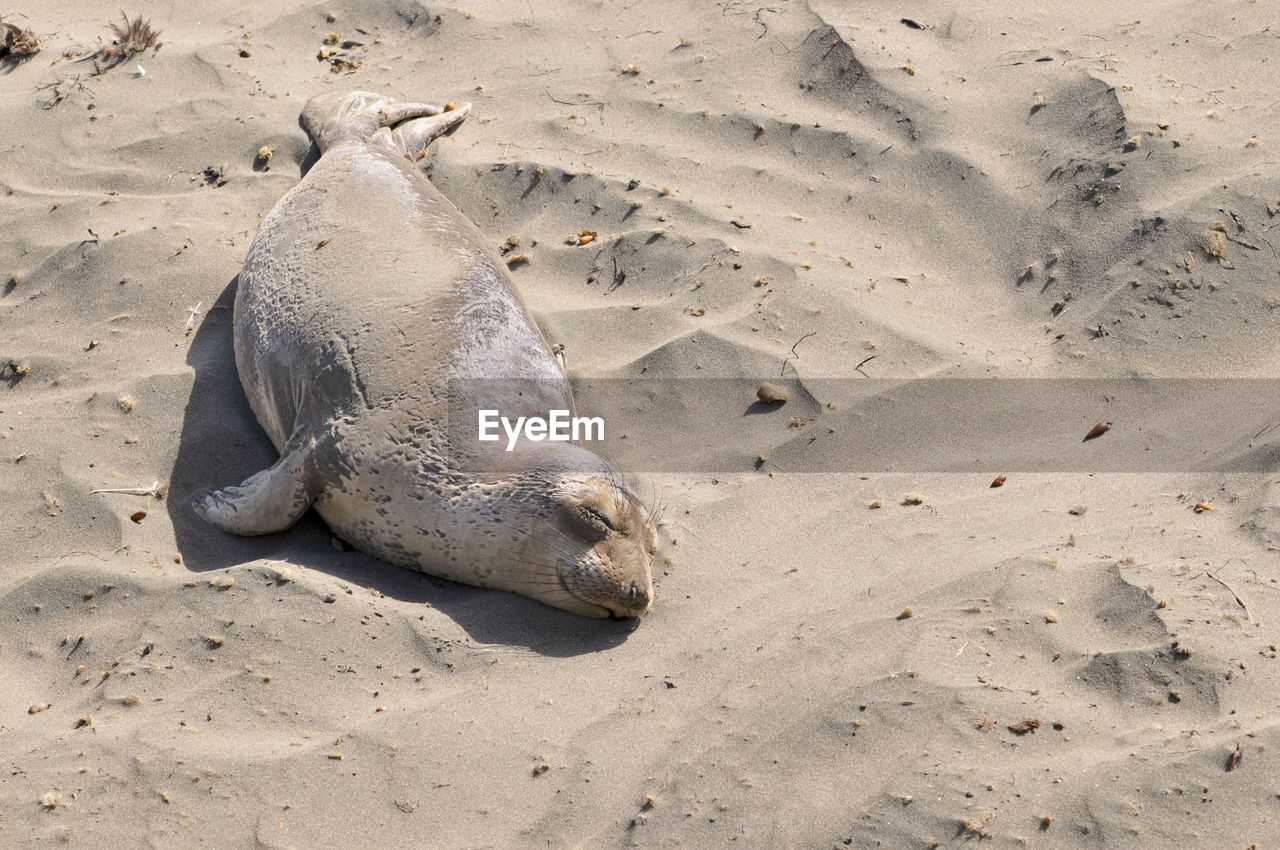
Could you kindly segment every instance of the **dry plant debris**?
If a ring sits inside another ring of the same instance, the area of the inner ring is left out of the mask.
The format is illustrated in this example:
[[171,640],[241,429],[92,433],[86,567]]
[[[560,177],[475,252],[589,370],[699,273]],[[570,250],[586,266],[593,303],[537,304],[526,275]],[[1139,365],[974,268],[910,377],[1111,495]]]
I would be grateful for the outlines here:
[[365,43],[359,40],[349,39],[343,40],[336,32],[327,32],[323,39],[323,46],[319,48],[316,56],[317,61],[329,63],[331,73],[352,73],[360,69],[365,61],[364,57],[349,51],[365,48]]
[[1230,772],[1235,770],[1239,767],[1243,757],[1243,750],[1238,742],[1235,749],[1229,756],[1226,766],[1226,770]]
[[144,20],[141,15],[131,19],[128,15],[122,12],[122,23],[109,23],[109,28],[112,34],[112,43],[99,49],[89,56],[84,58],[93,60],[96,74],[100,74],[127,61],[131,58],[148,50],[158,51],[162,44],[159,39],[161,32],[153,27],[149,20]]
[[2,23],[4,30],[4,39],[0,46],[0,64],[18,64],[29,59],[42,49],[44,43],[29,29],[25,29],[11,23]]
[[149,20],[144,21],[140,15],[132,19],[122,13],[123,25],[112,23],[110,27],[115,37],[113,47],[108,49],[108,56],[119,55],[126,59],[138,53],[142,53],[149,49],[158,49],[160,32],[152,27]]

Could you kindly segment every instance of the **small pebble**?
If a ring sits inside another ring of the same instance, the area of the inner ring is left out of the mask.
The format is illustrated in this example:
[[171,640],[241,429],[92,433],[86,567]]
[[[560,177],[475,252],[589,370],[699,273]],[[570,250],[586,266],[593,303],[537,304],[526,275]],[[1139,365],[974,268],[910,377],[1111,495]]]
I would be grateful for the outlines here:
[[757,398],[761,403],[778,405],[785,404],[789,399],[789,393],[787,389],[769,382],[762,382],[757,389]]

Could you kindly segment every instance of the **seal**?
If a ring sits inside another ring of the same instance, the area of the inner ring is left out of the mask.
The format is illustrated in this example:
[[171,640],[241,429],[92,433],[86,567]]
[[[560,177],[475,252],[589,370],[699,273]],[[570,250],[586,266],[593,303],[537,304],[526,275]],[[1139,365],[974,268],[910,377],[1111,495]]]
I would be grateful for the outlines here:
[[239,536],[284,531],[312,505],[338,536],[385,561],[467,584],[516,592],[568,611],[592,617],[637,617],[648,611],[653,594],[651,565],[656,546],[655,521],[642,501],[607,462],[578,444],[518,441],[512,450],[470,438],[456,425],[486,408],[514,416],[546,416],[549,410],[574,410],[569,381],[510,279],[505,266],[471,221],[449,202],[415,165],[435,138],[459,125],[471,104],[450,108],[355,92],[314,97],[304,108],[300,121],[321,154],[311,169],[270,211],[253,240],[238,281],[233,320],[235,360],[241,383],[257,420],[281,454],[277,463],[242,482],[195,499],[195,511],[215,526]]

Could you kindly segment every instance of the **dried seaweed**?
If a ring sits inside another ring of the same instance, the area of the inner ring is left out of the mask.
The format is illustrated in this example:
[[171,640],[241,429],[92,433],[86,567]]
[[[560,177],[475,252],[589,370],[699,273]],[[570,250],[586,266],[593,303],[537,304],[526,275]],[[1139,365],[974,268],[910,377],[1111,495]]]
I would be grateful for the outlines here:
[[31,58],[42,49],[44,43],[29,29],[25,29],[11,23],[0,22],[3,27],[4,35],[3,41],[0,45],[0,64],[12,66],[19,64]]

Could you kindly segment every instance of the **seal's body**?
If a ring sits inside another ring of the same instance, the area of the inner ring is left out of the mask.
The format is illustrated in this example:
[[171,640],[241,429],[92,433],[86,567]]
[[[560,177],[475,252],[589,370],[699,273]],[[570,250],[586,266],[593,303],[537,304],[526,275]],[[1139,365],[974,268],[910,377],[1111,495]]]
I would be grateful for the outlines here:
[[271,469],[196,501],[196,510],[213,524],[236,534],[263,534],[288,528],[313,504],[333,530],[352,544],[387,561],[457,581],[518,592],[590,616],[636,616],[647,610],[652,593],[653,522],[642,504],[602,459],[572,444],[519,444],[511,455],[465,436],[459,425],[479,408],[497,409],[505,416],[547,416],[552,409],[573,410],[569,383],[507,275],[505,267],[478,231],[413,165],[431,141],[460,122],[471,107],[447,111],[425,104],[397,104],[379,95],[360,93],[314,98],[303,111],[303,123],[322,155],[302,181],[283,197],[260,226],[239,279],[234,319],[236,369],[256,417],[282,455]]

